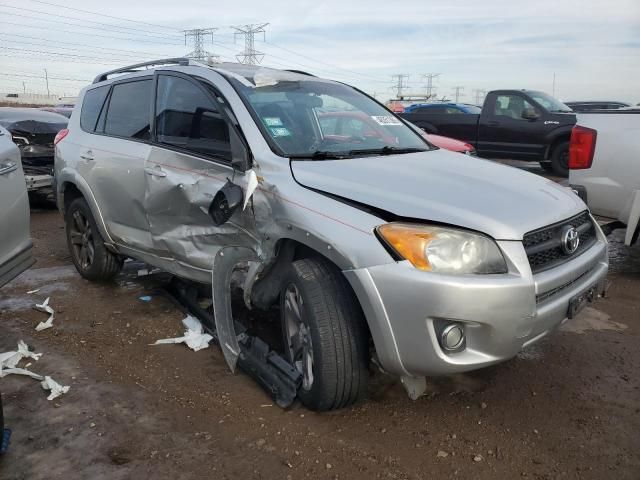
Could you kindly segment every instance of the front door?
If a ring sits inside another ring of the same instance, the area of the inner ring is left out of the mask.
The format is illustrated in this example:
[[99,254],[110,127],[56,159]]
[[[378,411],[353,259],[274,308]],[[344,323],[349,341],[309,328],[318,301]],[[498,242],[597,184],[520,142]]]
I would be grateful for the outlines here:
[[[522,115],[525,109],[534,109],[533,105],[527,101],[524,96],[517,94],[504,94],[493,97],[494,102],[487,102],[480,118],[478,130],[478,152],[484,156],[499,156],[504,157],[513,156],[519,158],[529,158],[534,161],[542,159],[545,149],[545,144],[541,143],[543,135],[539,119],[533,120],[524,119]],[[541,110],[534,108],[538,115],[542,114]]]
[[30,234],[30,216],[28,196],[22,168],[19,150],[12,141],[9,132],[0,128],[0,288],[34,263],[31,251],[32,245]]
[[243,175],[231,168],[232,148],[230,139],[232,127],[216,98],[220,98],[212,86],[177,73],[159,73],[157,77],[155,109],[155,140],[145,167],[146,185],[144,202],[155,250],[174,261],[174,273],[185,273],[193,278],[210,279],[213,258],[218,249],[225,246],[248,246],[256,244],[254,219],[251,208],[237,210],[228,222],[220,226],[215,226],[208,211],[215,195],[229,179],[238,185],[243,185]]

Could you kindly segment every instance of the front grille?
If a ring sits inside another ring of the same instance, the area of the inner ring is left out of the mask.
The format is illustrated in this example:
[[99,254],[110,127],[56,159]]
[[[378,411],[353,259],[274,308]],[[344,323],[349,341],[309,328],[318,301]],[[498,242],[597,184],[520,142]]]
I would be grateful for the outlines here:
[[[589,213],[586,211],[569,219],[525,234],[523,238],[523,243],[533,274],[561,264],[581,254],[596,242],[596,230]],[[568,225],[578,229],[580,241],[577,250],[570,254],[565,253],[562,247],[562,236]]]

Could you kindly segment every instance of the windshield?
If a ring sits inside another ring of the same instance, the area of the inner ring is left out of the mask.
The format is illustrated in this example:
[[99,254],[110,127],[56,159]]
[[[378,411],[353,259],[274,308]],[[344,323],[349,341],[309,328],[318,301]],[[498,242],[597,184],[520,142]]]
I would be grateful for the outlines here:
[[376,102],[351,87],[302,75],[273,71],[266,74],[260,71],[247,81],[231,78],[232,82],[260,125],[262,132],[279,155],[290,157],[324,159],[411,152],[429,150],[431,146],[418,134]]
[[550,112],[572,112],[572,110],[566,105],[555,98],[545,93],[541,92],[528,92],[532,99],[541,105]]

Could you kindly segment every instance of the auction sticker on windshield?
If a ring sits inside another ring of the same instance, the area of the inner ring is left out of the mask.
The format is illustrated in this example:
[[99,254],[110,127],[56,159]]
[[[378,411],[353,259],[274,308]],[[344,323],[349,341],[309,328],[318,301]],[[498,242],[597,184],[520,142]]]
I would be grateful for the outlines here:
[[375,121],[380,125],[387,126],[395,126],[402,125],[402,122],[395,117],[391,116],[372,116],[371,118]]
[[281,127],[284,125],[279,117],[264,117],[263,120],[266,126],[271,127]]
[[286,127],[283,127],[279,128],[272,128],[270,129],[273,136],[274,137],[281,137],[290,136],[291,134],[287,128]]

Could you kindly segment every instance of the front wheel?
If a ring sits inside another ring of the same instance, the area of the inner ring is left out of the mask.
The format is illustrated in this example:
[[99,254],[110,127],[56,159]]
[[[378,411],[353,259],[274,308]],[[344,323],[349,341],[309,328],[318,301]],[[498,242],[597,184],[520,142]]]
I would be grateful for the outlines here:
[[363,314],[352,290],[340,271],[325,259],[307,258],[292,263],[285,276],[280,301],[285,353],[288,359],[303,376],[298,395],[304,405],[313,410],[326,411],[345,407],[365,397],[368,383],[368,335]]
[[76,198],[70,205],[66,212],[65,219],[65,225],[68,247],[74,264],[81,276],[89,280],[107,280],[116,276],[121,270],[123,263],[123,259],[106,248],[90,209],[84,198]]
[[569,141],[565,141],[558,144],[555,148],[552,153],[551,162],[551,168],[554,173],[559,176],[564,177],[568,177],[569,173]]

